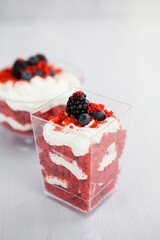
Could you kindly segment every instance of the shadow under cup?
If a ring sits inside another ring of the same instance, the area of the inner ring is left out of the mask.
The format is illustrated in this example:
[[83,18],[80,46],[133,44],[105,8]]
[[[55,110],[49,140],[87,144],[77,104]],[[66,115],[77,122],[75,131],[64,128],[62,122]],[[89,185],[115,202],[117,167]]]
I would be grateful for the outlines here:
[[[52,116],[57,115],[57,110],[66,108],[61,105],[56,110],[57,103],[63,101],[67,103],[68,98],[76,91],[81,90],[81,89],[73,88],[49,102],[39,109],[31,114],[35,139],[42,178],[44,193],[46,196],[51,197],[69,205],[83,212],[89,212],[105,198],[111,195],[111,194],[117,187],[118,178],[121,168],[122,158],[126,141],[129,115],[130,115],[131,106],[127,104],[83,90],[82,91],[86,93],[88,101],[92,102],[104,104],[108,111],[113,111],[116,118],[106,126],[92,135],[86,136],[72,129],[54,124],[54,123],[47,120],[46,117],[48,107],[53,109]],[[47,139],[46,135],[50,136],[50,140]]]

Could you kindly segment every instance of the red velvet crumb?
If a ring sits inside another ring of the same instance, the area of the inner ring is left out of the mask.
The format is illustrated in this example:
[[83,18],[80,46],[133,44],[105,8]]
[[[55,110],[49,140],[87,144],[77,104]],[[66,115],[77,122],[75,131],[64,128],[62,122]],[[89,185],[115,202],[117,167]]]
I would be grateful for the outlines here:
[[[76,126],[82,127],[82,125],[77,122],[73,115],[72,114],[69,118],[66,114],[66,111],[65,110],[61,110],[56,117],[52,117],[52,116],[48,119],[50,120],[54,123],[63,127],[66,126],[67,126],[72,123]],[[72,129],[73,127],[71,126],[70,128]]]
[[83,95],[83,92],[81,91],[76,91],[76,92],[72,94],[71,98],[73,98],[76,94],[78,96]]

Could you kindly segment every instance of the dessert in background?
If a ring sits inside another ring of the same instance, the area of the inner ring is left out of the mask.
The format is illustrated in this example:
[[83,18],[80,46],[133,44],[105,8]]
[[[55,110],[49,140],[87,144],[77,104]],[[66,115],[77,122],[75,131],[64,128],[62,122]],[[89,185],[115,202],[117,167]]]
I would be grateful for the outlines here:
[[[63,92],[66,91],[72,87],[79,86],[81,85],[80,77],[68,70],[64,68],[59,68],[56,64],[49,64],[45,56],[41,54],[36,54],[38,55],[33,56],[26,60],[21,58],[17,59],[14,63],[12,67],[5,68],[0,71],[0,123],[12,130],[16,131],[21,133],[32,134],[32,127],[30,117],[30,112],[42,105],[47,101],[59,95]],[[62,102],[58,105],[62,105],[65,103]]]
[[42,120],[34,118],[35,116],[39,116],[39,112],[32,115],[34,129],[40,162],[45,191],[47,195],[57,198],[83,211],[89,212],[91,210],[112,190],[116,187],[117,179],[120,169],[119,161],[121,157],[124,148],[126,137],[126,130],[122,128],[121,122],[116,117],[112,111],[108,111],[105,105],[98,103],[90,102],[85,93],[81,91],[75,91],[69,98],[64,108],[60,110],[56,116],[49,115],[49,121],[46,122]]

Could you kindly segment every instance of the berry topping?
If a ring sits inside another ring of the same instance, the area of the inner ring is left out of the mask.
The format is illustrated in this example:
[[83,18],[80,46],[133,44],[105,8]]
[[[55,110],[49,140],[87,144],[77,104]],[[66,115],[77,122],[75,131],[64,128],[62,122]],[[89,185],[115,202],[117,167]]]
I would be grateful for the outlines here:
[[30,65],[36,65],[38,63],[39,59],[37,56],[33,56],[29,58],[28,63]]
[[77,119],[79,115],[83,113],[87,113],[88,108],[89,104],[89,102],[86,98],[86,96],[82,91],[78,91],[76,92],[70,97],[69,98],[67,104],[66,111],[68,115],[68,116],[72,115]]
[[42,77],[43,75],[44,77],[44,72],[40,69],[36,69],[35,71],[34,69],[33,75],[37,75]]
[[38,54],[36,55],[40,61],[44,61],[47,62],[47,60],[45,56],[41,54]]
[[55,74],[53,70],[51,68],[49,71],[51,76],[53,77]]
[[29,71],[24,71],[23,73],[22,71],[20,78],[26,80],[30,80],[32,77],[32,73],[28,72]]
[[87,113],[83,113],[79,115],[78,119],[78,123],[79,123],[83,126],[84,126],[90,123],[91,119],[90,115]]
[[105,113],[104,111],[93,111],[91,114],[91,115],[94,119],[98,121],[102,121],[106,118]]
[[32,56],[27,60],[21,59],[23,58],[18,58],[14,63],[12,67],[7,68],[0,70],[0,83],[4,83],[8,81],[17,82],[15,81],[24,80],[30,80],[31,78],[31,76],[39,76],[44,79],[49,76],[54,76],[61,73],[63,70],[58,68],[54,65],[49,65],[45,56],[41,54],[37,54],[37,55]]
[[[86,94],[85,93],[81,91],[77,91],[70,96],[67,102],[67,105],[65,109],[60,110],[56,116],[50,116],[48,119],[54,123],[63,127],[67,126],[70,128],[76,130],[74,131],[79,131],[79,126],[80,128],[86,126],[86,128],[101,128],[99,127],[104,125],[103,124],[107,123],[108,119],[106,118],[115,118],[115,117],[112,111],[107,111],[107,109],[105,109],[105,105],[101,104],[97,104],[93,102],[89,102],[86,98]],[[74,128],[74,126],[78,127],[78,128]],[[59,131],[59,128],[56,129]]]
[[13,65],[12,70],[13,76],[17,78],[20,78],[21,72],[26,69],[28,65],[27,62],[22,59],[17,59]]

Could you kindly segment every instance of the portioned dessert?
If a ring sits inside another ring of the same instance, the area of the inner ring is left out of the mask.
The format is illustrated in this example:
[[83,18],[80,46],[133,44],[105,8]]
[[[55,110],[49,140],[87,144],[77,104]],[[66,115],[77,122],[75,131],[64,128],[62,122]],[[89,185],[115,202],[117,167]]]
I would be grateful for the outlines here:
[[[74,73],[66,68],[60,67],[56,64],[49,64],[45,56],[41,54],[36,54],[38,55],[33,56],[26,60],[20,58],[16,60],[12,66],[1,70],[0,73],[0,123],[12,130],[22,133],[28,134],[32,134],[32,127],[30,117],[30,112],[42,105],[46,102],[71,88],[71,87],[80,86],[81,82],[80,75],[76,75],[75,70]],[[58,104],[63,105],[64,101]],[[51,110],[50,108],[47,110]]]
[[120,166],[119,162],[124,148],[126,137],[126,130],[123,129],[120,121],[116,117],[112,111],[108,111],[104,105],[91,102],[86,98],[86,94],[81,91],[75,91],[69,98],[66,104],[66,107],[58,112],[57,116],[50,115],[49,120],[44,122],[42,124],[38,123],[39,119],[34,118],[34,113],[32,117],[34,129],[40,162],[45,191],[46,195],[49,195],[61,200],[83,211],[89,212],[91,210],[109,193],[116,187],[117,179],[120,170]]

